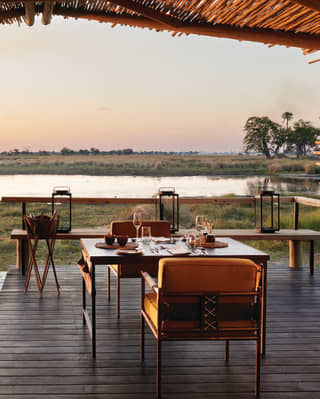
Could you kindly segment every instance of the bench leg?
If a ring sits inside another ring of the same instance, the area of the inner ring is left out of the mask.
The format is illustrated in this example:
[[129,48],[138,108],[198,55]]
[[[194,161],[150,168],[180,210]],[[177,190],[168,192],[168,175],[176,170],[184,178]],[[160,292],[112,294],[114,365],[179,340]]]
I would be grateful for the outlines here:
[[27,267],[29,263],[29,251],[28,244],[27,240],[17,240],[16,243],[16,266],[18,270],[20,270],[22,276],[25,276]]
[[302,242],[297,240],[289,240],[289,266],[292,268],[298,267],[302,267],[303,265]]

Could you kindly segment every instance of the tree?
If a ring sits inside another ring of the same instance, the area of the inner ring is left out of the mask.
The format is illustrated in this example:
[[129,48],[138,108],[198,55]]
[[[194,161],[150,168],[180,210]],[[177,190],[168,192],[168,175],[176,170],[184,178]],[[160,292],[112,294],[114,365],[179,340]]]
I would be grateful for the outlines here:
[[79,152],[79,154],[84,155],[88,155],[89,154],[89,150],[87,149],[80,149]]
[[133,153],[133,150],[130,148],[126,148],[122,150],[123,155],[129,155]]
[[[283,123],[286,122],[286,141],[287,141],[290,134],[289,127],[289,121],[293,119],[293,113],[287,111],[282,114]],[[287,146],[284,146],[283,152],[285,153],[288,148]]]
[[90,147],[90,153],[93,153],[91,154],[96,155],[100,153],[100,150],[97,148],[92,147],[91,149]]
[[74,153],[75,152],[71,149],[67,147],[63,147],[60,151],[62,155],[70,155]]
[[288,139],[288,145],[295,149],[297,158],[307,154],[308,150],[312,149],[315,145],[315,141],[320,134],[320,129],[314,127],[310,122],[304,121],[301,118],[299,121],[294,123],[293,131],[291,129]]
[[284,112],[282,115],[283,122],[286,122],[286,126],[287,132],[289,127],[289,125],[288,127],[289,121],[293,119],[293,113],[289,112]]
[[274,155],[278,155],[281,147],[284,147],[287,141],[288,136],[288,132],[287,130],[282,128],[278,125],[279,126],[278,130],[273,133],[271,139],[271,147],[273,151]]
[[283,135],[280,125],[274,122],[267,117],[258,117],[254,116],[249,118],[246,123],[244,127],[246,134],[244,138],[245,151],[255,151],[263,154],[269,159],[271,159],[271,154],[277,154],[284,142]]

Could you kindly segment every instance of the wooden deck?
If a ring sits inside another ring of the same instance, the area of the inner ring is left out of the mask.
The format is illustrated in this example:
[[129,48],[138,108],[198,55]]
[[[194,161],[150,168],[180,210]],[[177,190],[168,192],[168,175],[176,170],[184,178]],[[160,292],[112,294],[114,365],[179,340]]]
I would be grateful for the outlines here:
[[[17,399],[69,399],[154,398],[155,382],[155,343],[151,335],[147,335],[147,348],[145,365],[141,366],[139,359],[138,341],[139,337],[139,282],[135,280],[122,280],[122,310],[120,322],[116,319],[114,295],[110,304],[106,299],[106,272],[98,267],[97,324],[97,360],[91,359],[91,347],[87,329],[82,325],[80,283],[80,274],[77,268],[73,267],[58,267],[58,274],[62,289],[61,297],[57,297],[51,270],[42,301],[38,297],[33,276],[30,290],[27,295],[23,295],[23,280],[14,267],[10,267],[0,298],[0,398]],[[318,269],[311,278],[306,269],[290,270],[287,266],[269,265],[267,353],[262,365],[261,399],[320,399],[320,273]],[[224,364],[224,343],[164,343],[164,376],[163,380],[164,398],[199,398],[236,399],[253,398],[255,353],[254,343],[231,343],[229,365]]]

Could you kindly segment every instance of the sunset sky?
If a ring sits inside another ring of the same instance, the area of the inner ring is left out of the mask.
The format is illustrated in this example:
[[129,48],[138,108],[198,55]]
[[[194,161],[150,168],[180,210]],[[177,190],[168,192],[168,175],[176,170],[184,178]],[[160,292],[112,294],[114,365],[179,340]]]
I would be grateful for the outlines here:
[[244,123],[251,116],[268,116],[280,123],[282,113],[288,111],[293,112],[296,119],[303,118],[320,128],[320,78],[320,62],[309,66],[308,61],[319,58],[319,54],[303,56],[301,50],[277,46],[270,49],[262,44],[193,36],[173,37],[168,33],[158,33],[146,30],[115,27],[105,24],[54,17],[51,25],[43,26],[39,17],[32,28],[22,25],[1,26],[0,52],[1,56],[0,70],[1,76],[0,114],[1,132],[0,150],[19,149],[37,150],[41,149],[60,150],[64,145],[75,149],[95,147],[102,149],[112,149],[130,147],[136,150],[160,150],[239,151],[242,145]]

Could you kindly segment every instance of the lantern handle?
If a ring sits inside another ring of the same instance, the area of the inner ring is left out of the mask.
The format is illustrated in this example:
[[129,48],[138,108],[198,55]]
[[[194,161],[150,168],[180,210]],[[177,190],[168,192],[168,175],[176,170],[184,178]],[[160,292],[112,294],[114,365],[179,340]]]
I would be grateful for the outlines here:
[[66,186],[55,186],[53,189],[53,193],[59,195],[63,195],[70,194],[70,187]]

